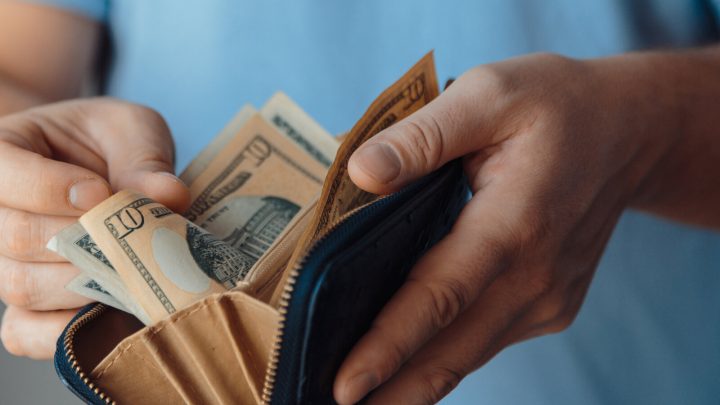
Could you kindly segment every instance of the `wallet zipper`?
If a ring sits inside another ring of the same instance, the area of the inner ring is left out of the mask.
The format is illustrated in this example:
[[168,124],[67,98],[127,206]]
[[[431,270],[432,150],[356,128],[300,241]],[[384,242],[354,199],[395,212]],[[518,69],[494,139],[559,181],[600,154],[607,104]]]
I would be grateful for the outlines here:
[[[317,245],[321,242],[338,227],[357,212],[368,206],[385,199],[390,196],[383,196],[373,201],[353,209],[336,220],[319,236],[293,268],[283,289],[283,293],[279,301],[278,310],[280,314],[280,323],[272,351],[263,387],[262,404],[269,404],[275,384],[274,377],[276,373],[283,336],[285,317],[295,282],[300,270],[305,263],[307,258],[313,251]],[[81,327],[97,318],[107,310],[107,305],[99,303],[80,315],[68,326],[63,339],[63,348],[65,356],[65,360],[76,377],[92,392],[102,401],[107,404],[117,404],[114,400],[91,381],[78,362],[73,346],[75,334]]]
[[267,369],[263,387],[262,400],[262,404],[266,405],[270,404],[275,385],[275,380],[283,339],[287,311],[294,288],[296,282],[300,271],[305,264],[309,256],[313,253],[317,246],[346,221],[358,212],[370,206],[378,203],[395,195],[389,194],[378,198],[361,206],[355,208],[338,218],[317,237],[314,242],[306,251],[302,258],[295,263],[287,280],[278,304],[278,311],[280,315],[280,320]]
[[105,304],[99,303],[80,315],[67,327],[64,334],[63,343],[63,348],[65,356],[65,360],[76,377],[92,392],[102,401],[107,404],[117,404],[114,400],[91,381],[78,362],[73,346],[75,334],[82,327],[86,324],[94,320],[105,312],[108,308]]
[[[311,255],[318,245],[345,222],[359,211],[395,196],[391,195],[382,196],[373,201],[351,210],[333,222],[314,242],[307,250],[300,260],[294,265],[284,287],[278,305],[278,311],[280,315],[280,321],[273,346],[263,386],[262,399],[262,404],[270,404],[275,385],[275,377],[279,360],[280,350],[282,346],[286,316],[293,290],[301,269],[305,265],[307,258]],[[73,347],[74,336],[77,330],[98,317],[107,310],[107,306],[99,303],[77,318],[68,327],[63,340],[63,347],[66,360],[75,374],[89,390],[95,394],[100,400],[107,404],[117,404],[114,400],[91,381],[77,360]]]
[[[263,386],[262,404],[270,404],[275,387],[275,378],[278,367],[285,329],[286,317],[295,286],[301,270],[309,258],[329,236],[355,215],[361,211],[369,214],[377,208],[389,203],[414,185],[411,185],[396,193],[380,197],[373,201],[351,210],[333,222],[315,241],[306,251],[302,258],[296,262],[283,288],[283,292],[278,303],[278,310],[280,318]],[[84,399],[95,403],[116,404],[114,400],[91,381],[86,372],[79,364],[73,346],[76,332],[82,327],[102,315],[109,308],[104,304],[98,303],[89,306],[80,311],[63,332],[62,347],[59,341],[57,349],[64,354],[62,366],[56,359],[55,366],[59,375],[72,391]],[[79,392],[76,383],[82,384],[87,390],[88,395]],[[70,373],[65,373],[65,368],[69,368]],[[67,381],[68,377],[72,377],[74,381]],[[95,398],[90,397],[93,393]]]
[[[305,290],[307,286],[298,286],[297,283],[303,270],[310,262],[310,258],[323,255],[325,250],[333,250],[333,240],[344,241],[343,228],[348,226],[352,228],[364,220],[398,201],[402,202],[408,195],[413,195],[412,190],[423,187],[430,182],[433,175],[429,175],[424,178],[407,186],[395,193],[383,196],[373,201],[351,210],[333,222],[315,241],[305,252],[301,259],[296,262],[283,287],[283,292],[278,303],[278,310],[280,319],[267,368],[262,395],[262,404],[269,405],[272,401],[278,381],[276,381],[287,326],[291,321],[288,317],[291,300],[295,299],[294,292]],[[459,166],[455,170],[460,171]]]

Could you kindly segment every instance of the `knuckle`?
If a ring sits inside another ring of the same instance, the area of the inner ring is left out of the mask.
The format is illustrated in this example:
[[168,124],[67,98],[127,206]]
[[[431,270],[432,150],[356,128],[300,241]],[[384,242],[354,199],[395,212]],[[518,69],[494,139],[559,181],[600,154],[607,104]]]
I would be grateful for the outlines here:
[[[504,237],[508,232],[502,231],[503,236],[488,237],[479,231],[474,234],[476,237],[476,242],[471,246],[472,250],[471,255],[474,259],[470,264],[473,268],[469,270],[480,272],[484,272],[489,263],[497,271],[505,270],[511,266],[517,259],[519,255],[519,244],[511,237]],[[481,226],[476,229],[483,229]]]
[[412,352],[411,348],[406,340],[402,339],[390,339],[386,338],[397,325],[377,320],[373,323],[373,327],[371,332],[383,337],[382,344],[377,346],[373,351],[373,356],[364,360],[372,364],[379,373],[382,380],[389,379],[408,358]]
[[25,125],[18,130],[5,128],[0,128],[0,150],[6,153],[12,153],[13,149],[20,147],[27,150],[46,150],[41,139],[37,134],[36,123],[31,120],[27,123],[22,123]]
[[97,99],[102,107],[107,111],[112,113],[116,117],[124,121],[132,123],[138,122],[148,124],[152,127],[160,128],[169,132],[166,122],[162,115],[157,111],[147,106],[126,101],[107,97]]
[[562,317],[566,311],[567,306],[565,300],[561,297],[557,297],[551,295],[542,300],[538,308],[537,321],[542,324],[553,323]]
[[157,166],[155,170],[166,170],[171,169],[163,167],[171,164],[172,158],[165,153],[167,152],[154,148],[138,148],[131,151],[127,154],[127,162],[138,163],[142,162],[146,164],[152,163]]
[[25,354],[20,343],[20,339],[17,335],[16,321],[15,317],[11,315],[10,309],[7,308],[0,327],[0,340],[7,351],[11,354],[17,356],[22,356]]
[[543,327],[542,332],[544,334],[553,334],[562,332],[566,330],[570,327],[573,322],[575,318],[575,314],[566,313],[557,316],[553,321],[549,322]]
[[544,243],[549,240],[548,236],[552,234],[552,225],[547,215],[544,215],[542,207],[536,206],[531,206],[524,210],[525,214],[519,219],[516,231],[516,235],[519,248],[524,251],[532,250],[537,248]]
[[378,370],[380,374],[380,379],[383,380],[390,378],[400,367],[410,354],[410,350],[406,345],[398,341],[395,340],[387,342],[385,354],[379,361]]
[[402,121],[396,129],[402,136],[397,138],[401,145],[401,153],[407,153],[411,164],[415,164],[418,168],[433,167],[438,165],[443,155],[444,142],[443,137],[442,128],[437,119],[429,114],[423,114],[414,119]]
[[155,123],[160,123],[165,126],[165,121],[161,114],[157,111],[149,107],[143,105],[135,104],[127,104],[126,110],[129,115],[135,118]]
[[[67,192],[67,184],[63,182],[54,182],[57,178],[57,174],[52,166],[48,165],[41,156],[33,156],[28,164],[35,166],[38,172],[36,176],[31,178],[26,178],[24,193],[25,193],[27,201],[27,206],[32,207],[32,211],[42,211],[61,204],[63,200],[54,200],[59,196]],[[32,219],[32,214],[26,213],[16,214],[21,217],[25,216]],[[31,224],[33,222],[27,221]]]
[[529,55],[537,62],[541,64],[553,65],[557,65],[562,66],[573,64],[572,59],[561,55],[556,53],[548,52],[539,52]]
[[421,377],[423,393],[425,400],[427,404],[434,404],[438,402],[458,386],[463,377],[461,373],[457,372],[453,368],[440,365],[436,365],[429,368],[423,373]]
[[2,299],[6,304],[22,308],[30,308],[34,306],[38,298],[36,281],[29,270],[22,265],[13,264],[6,265],[2,272],[3,284],[0,288],[2,292]]
[[155,132],[163,134],[170,133],[166,122],[162,115],[157,111],[149,107],[142,105],[131,103],[126,103],[124,110],[125,115],[134,122],[142,122],[156,130]]
[[18,260],[23,260],[32,259],[39,250],[39,246],[43,245],[43,236],[33,215],[26,212],[7,209],[2,209],[0,213],[0,224],[2,224],[0,240],[0,249],[8,256]]
[[452,322],[468,304],[470,300],[470,294],[467,287],[461,281],[453,279],[449,279],[440,281],[426,287],[429,293],[430,306],[429,307],[429,314],[432,324],[437,328],[444,328]]
[[543,304],[548,306],[553,309],[557,305],[561,305],[557,298],[553,298],[556,291],[556,277],[554,273],[550,271],[546,271],[543,267],[532,272],[527,279],[527,291],[532,299],[542,300],[551,304]]
[[479,94],[487,94],[492,100],[501,96],[510,94],[518,90],[520,84],[516,76],[501,68],[499,66],[490,64],[477,66],[471,69],[465,74],[468,80]]

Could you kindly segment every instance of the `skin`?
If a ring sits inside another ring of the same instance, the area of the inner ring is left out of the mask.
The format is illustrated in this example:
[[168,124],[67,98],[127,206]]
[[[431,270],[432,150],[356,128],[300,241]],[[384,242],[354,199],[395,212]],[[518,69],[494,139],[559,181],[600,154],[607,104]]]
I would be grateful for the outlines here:
[[[531,55],[473,69],[462,75],[447,91],[414,115],[381,133],[360,148],[349,162],[350,175],[359,187],[379,194],[390,193],[457,157],[463,159],[473,195],[450,234],[419,261],[406,282],[341,366],[334,388],[337,402],[348,405],[364,398],[370,403],[424,404],[437,402],[466,376],[510,344],[567,328],[577,314],[604,248],[622,211],[633,208],[687,223],[720,228],[720,192],[717,163],[720,159],[720,115],[713,111],[720,89],[720,49],[710,48],[691,51],[632,54],[583,62],[552,55]],[[187,204],[187,189],[172,175],[172,139],[162,118],[150,109],[111,99],[92,99],[29,107],[78,96],[95,58],[99,28],[91,22],[47,8],[3,2],[0,9],[0,113],[20,112],[0,118],[0,186],[13,192],[0,195],[0,297],[8,306],[2,325],[2,341],[10,352],[39,359],[53,355],[55,338],[83,300],[59,287],[78,272],[43,248],[51,235],[108,195],[111,189],[137,188],[178,211]],[[69,193],[78,180],[89,180],[83,192]],[[49,28],[37,32],[27,29],[34,24]],[[39,50],[28,58],[27,50]]]
[[80,271],[44,247],[47,241],[60,230],[76,221],[81,214],[116,191],[125,188],[137,189],[176,210],[183,210],[189,202],[189,191],[177,178],[169,174],[173,171],[173,142],[166,124],[160,115],[145,107],[105,98],[60,102],[55,101],[80,97],[86,78],[91,77],[100,29],[97,24],[71,14],[45,7],[5,1],[0,3],[0,137],[0,187],[10,191],[0,194],[0,298],[7,305],[0,329],[0,337],[6,349],[16,355],[45,360],[53,355],[57,337],[70,319],[88,300],[62,288]]
[[720,154],[719,115],[715,111],[720,79],[712,72],[720,67],[720,48],[682,52],[629,54],[607,59],[579,61],[552,55],[532,55],[478,67],[464,74],[431,104],[365,143],[349,161],[349,174],[358,186],[373,193],[390,193],[456,158],[462,158],[473,195],[451,232],[418,262],[405,283],[343,363],[335,381],[335,399],[341,404],[351,404],[365,398],[368,404],[428,404],[438,402],[465,377],[507,346],[536,336],[562,331],[570,325],[579,310],[609,236],[624,209],[634,208],[688,223],[720,228],[720,178],[716,167]]

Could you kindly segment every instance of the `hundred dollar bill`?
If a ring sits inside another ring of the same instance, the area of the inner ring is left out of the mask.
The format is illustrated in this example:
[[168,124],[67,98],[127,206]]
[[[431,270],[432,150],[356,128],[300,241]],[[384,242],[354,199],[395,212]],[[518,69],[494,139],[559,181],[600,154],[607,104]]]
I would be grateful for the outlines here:
[[[312,219],[300,240],[289,262],[290,267],[299,259],[318,236],[336,221],[351,210],[372,201],[378,197],[360,189],[351,181],[347,172],[348,161],[353,152],[363,143],[379,132],[403,119],[427,104],[439,94],[433,56],[431,51],[396,82],[382,93],[371,105],[362,117],[345,137],[330,168]],[[271,304],[278,304],[284,282],[280,282],[272,298]]]
[[[256,115],[248,121],[235,137],[190,187],[192,204],[184,216],[236,249],[248,262],[254,264],[269,248],[301,209],[314,201],[319,193],[327,169],[289,139],[281,134],[260,116]],[[251,269],[244,268],[240,278],[244,278]]]
[[132,313],[133,312],[117,300],[107,291],[94,280],[85,274],[80,274],[72,280],[65,288],[78,294],[113,307],[126,312]]
[[[77,280],[65,287],[77,293],[102,302],[98,297],[103,297],[99,295],[87,296],[84,292],[91,291],[83,280],[91,279],[115,300],[120,303],[127,311],[136,314],[140,319],[147,318],[140,310],[139,306],[132,296],[128,294],[122,281],[114,268],[87,232],[78,222],[61,231],[48,242],[47,248],[65,258],[81,270],[83,274],[77,277],[81,280]],[[114,307],[118,307],[110,303],[105,302]],[[80,287],[74,290],[70,287]]]
[[278,92],[262,107],[260,114],[280,132],[292,140],[313,158],[327,168],[331,166],[339,146],[339,142],[334,138],[284,93]]
[[249,266],[237,251],[166,207],[136,192],[125,190],[114,195],[80,217],[80,222],[119,274],[127,290],[138,302],[152,321],[157,321],[206,296],[232,287],[239,270]]

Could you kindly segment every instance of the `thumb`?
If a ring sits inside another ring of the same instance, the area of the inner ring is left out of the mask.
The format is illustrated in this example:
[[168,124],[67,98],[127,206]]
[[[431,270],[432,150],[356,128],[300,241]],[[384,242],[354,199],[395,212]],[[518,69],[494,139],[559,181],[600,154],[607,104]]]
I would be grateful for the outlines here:
[[177,212],[184,212],[189,206],[190,194],[187,186],[174,174],[174,145],[170,131],[162,116],[154,110],[141,106],[114,100],[102,100],[96,107],[107,110],[104,115],[97,115],[105,118],[94,123],[94,133],[102,134],[97,141],[107,163],[108,177],[113,190],[134,189]]
[[351,178],[357,186],[371,193],[386,194],[396,191],[416,179],[435,170],[451,160],[471,152],[482,146],[483,119],[478,112],[476,106],[481,105],[476,92],[469,91],[473,79],[463,75],[450,87],[433,101],[403,120],[372,137],[353,153],[348,163],[348,171]]

